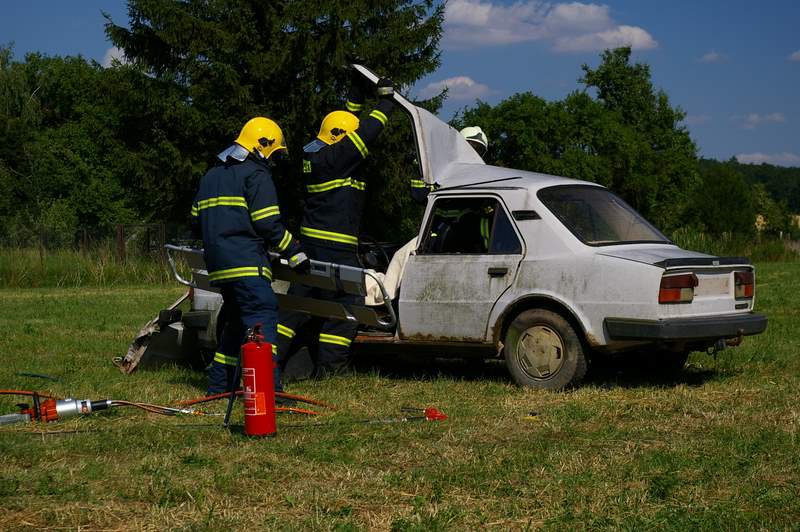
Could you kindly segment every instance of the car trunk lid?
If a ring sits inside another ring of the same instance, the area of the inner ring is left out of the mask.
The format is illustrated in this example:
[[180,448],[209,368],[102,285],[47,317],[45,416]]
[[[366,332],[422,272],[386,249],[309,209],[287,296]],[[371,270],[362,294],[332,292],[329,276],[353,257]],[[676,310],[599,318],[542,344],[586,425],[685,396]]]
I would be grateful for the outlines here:
[[741,273],[755,271],[750,261],[743,257],[721,257],[682,249],[674,245],[656,245],[638,246],[619,246],[600,252],[600,255],[649,264],[664,270],[661,286],[654,288],[653,297],[658,299],[660,289],[666,286],[675,286],[674,280],[693,274],[695,279],[691,301],[679,301],[659,305],[661,317],[687,317],[727,313],[748,312],[752,310],[754,297],[737,297],[736,285],[740,280]]

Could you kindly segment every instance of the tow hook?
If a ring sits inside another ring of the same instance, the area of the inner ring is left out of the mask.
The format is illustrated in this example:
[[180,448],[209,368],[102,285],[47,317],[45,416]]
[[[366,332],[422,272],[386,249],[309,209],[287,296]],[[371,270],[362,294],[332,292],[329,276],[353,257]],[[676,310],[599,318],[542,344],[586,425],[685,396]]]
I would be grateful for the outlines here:
[[743,329],[739,329],[735,338],[724,339],[720,339],[716,341],[714,345],[707,350],[707,354],[715,358],[719,352],[724,350],[728,347],[737,347],[741,345],[743,340],[744,333]]
[[744,329],[739,329],[737,333],[737,337],[733,339],[728,339],[724,341],[728,347],[736,347],[740,346],[743,340],[744,333]]

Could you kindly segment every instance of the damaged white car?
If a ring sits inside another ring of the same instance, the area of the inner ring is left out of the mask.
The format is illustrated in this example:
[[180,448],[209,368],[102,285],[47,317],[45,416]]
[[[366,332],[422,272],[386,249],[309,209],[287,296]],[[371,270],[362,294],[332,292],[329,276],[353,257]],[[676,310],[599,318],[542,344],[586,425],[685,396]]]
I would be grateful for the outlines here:
[[[385,272],[314,262],[310,273],[301,277],[276,262],[273,271],[274,278],[366,296],[365,304],[347,307],[330,302],[279,295],[281,308],[357,321],[362,325],[354,349],[402,352],[410,355],[503,358],[513,379],[522,386],[555,390],[578,384],[585,375],[590,357],[597,353],[633,352],[651,358],[664,369],[682,369],[689,352],[739,344],[744,336],[762,333],[768,324],[765,316],[753,312],[755,282],[754,269],[747,259],[711,256],[679,248],[612,192],[598,185],[573,179],[486,165],[457,130],[396,94],[397,102],[411,119],[416,140],[420,178],[439,187],[431,193],[417,237],[398,251]],[[182,300],[189,300],[190,310],[179,313],[177,302],[141,330],[126,356],[118,361],[123,371],[131,371],[142,359],[199,359],[198,353],[215,347],[222,298],[208,284],[200,250],[169,245],[169,254],[183,253],[192,269],[191,280],[175,274],[179,281],[192,287]],[[356,66],[373,83],[378,78],[364,67]]]

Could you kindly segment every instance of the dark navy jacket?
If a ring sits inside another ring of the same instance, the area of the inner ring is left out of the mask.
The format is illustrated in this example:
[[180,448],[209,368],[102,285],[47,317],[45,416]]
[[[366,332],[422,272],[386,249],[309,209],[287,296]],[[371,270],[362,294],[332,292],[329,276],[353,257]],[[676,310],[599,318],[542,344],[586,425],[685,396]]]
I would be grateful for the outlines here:
[[[313,141],[304,148],[303,174],[306,191],[306,203],[300,231],[308,243],[341,249],[356,250],[362,214],[364,209],[366,182],[357,172],[361,163],[367,156],[371,147],[383,129],[394,106],[393,101],[383,100],[360,124],[356,131],[348,133],[345,138],[329,146],[320,140]],[[352,102],[348,102],[348,109],[354,108]]]
[[255,161],[252,155],[240,162],[229,157],[225,163],[212,168],[201,180],[199,190],[192,205],[192,225],[200,228],[203,240],[206,264],[209,272],[209,280],[214,284],[251,276],[263,276],[271,280],[270,264],[265,247],[289,255],[295,253],[300,246],[281,222],[277,195],[269,169],[263,163]]

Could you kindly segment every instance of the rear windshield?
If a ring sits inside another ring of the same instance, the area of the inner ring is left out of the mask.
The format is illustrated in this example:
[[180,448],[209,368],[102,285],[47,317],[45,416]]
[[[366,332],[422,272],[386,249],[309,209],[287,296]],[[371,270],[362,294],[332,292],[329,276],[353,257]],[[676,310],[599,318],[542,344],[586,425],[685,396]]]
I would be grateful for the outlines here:
[[586,244],[595,246],[634,243],[670,243],[670,240],[661,233],[621,199],[606,189],[592,186],[568,185],[542,189],[538,193],[538,197],[551,212],[576,236]]

